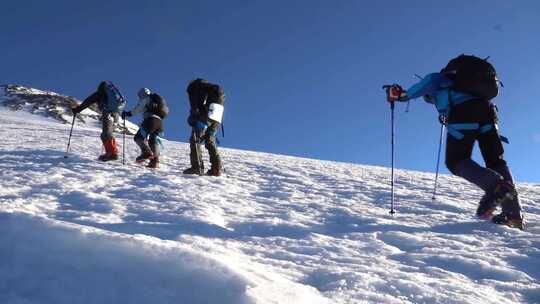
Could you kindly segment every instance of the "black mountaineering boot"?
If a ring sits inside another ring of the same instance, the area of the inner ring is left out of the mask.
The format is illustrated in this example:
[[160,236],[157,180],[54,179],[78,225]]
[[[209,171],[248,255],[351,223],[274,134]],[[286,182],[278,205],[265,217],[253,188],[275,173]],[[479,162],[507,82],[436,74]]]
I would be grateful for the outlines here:
[[184,170],[183,173],[184,174],[190,174],[203,175],[204,170],[203,168],[195,167],[191,167],[189,168]]
[[485,193],[481,200],[480,201],[477,209],[476,214],[479,218],[485,219],[489,219],[493,214],[497,207],[497,204],[494,197],[492,193]]
[[147,166],[148,168],[157,169],[159,166],[159,158],[157,157],[153,157],[155,158],[150,159],[150,161],[148,165]]
[[153,153],[150,151],[144,151],[146,152],[142,152],[136,159],[137,164],[138,163],[142,163],[149,159],[153,159],[154,157]]
[[514,186],[510,183],[506,181],[502,181],[497,184],[494,191],[495,201],[502,206],[502,212],[492,218],[492,222],[496,224],[506,225],[510,227],[519,229],[524,230],[524,220],[519,201],[518,194]]

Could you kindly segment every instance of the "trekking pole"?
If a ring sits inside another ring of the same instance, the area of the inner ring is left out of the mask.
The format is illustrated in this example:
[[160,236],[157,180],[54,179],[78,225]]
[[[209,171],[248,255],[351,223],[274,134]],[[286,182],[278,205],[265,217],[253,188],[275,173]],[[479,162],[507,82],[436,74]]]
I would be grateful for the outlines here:
[[123,134],[123,149],[122,162],[124,166],[125,164],[125,159],[126,141],[126,131],[127,133],[126,124],[126,120],[124,117],[123,122],[124,131]]
[[[221,167],[223,170],[223,172],[226,178],[229,178],[229,175],[224,165],[223,166],[224,161],[223,161],[225,152],[224,154],[223,148],[221,151]],[[217,139],[216,142],[217,144]]]
[[[391,112],[391,208],[389,213],[392,215],[395,213],[394,206],[394,136],[395,138],[394,129],[394,117],[395,101],[390,101],[390,100],[387,95],[388,102],[389,101],[390,102]],[[391,85],[384,85],[382,89],[386,90],[388,96]]]
[[389,213],[392,215],[395,213],[394,206],[394,140],[395,136],[394,131],[394,114],[395,102],[391,102],[391,209]]
[[70,132],[67,146],[66,153],[64,156],[64,158],[68,158],[68,155],[70,147],[70,143],[72,135],[74,125],[76,117],[76,114],[73,114],[73,118],[71,126],[71,128]]
[[[225,167],[223,164],[223,161],[222,161],[221,165],[226,178],[229,178],[229,176]],[[221,126],[222,135],[223,139],[225,137],[224,124],[222,121]],[[223,160],[223,156],[224,154],[222,149],[222,158],[221,156],[222,160]],[[217,140],[216,141],[217,143]]]
[[201,147],[200,147],[202,140],[203,139],[198,136],[197,130],[198,129],[194,128],[192,130],[192,135],[194,139],[195,143],[195,151],[197,155],[197,161],[199,165],[199,174],[201,177],[204,173],[204,166],[202,166],[201,161],[202,157],[201,152]]
[[445,125],[443,124],[441,124],[440,136],[439,143],[437,161],[436,168],[436,172],[434,184],[434,188],[433,193],[432,200],[435,200],[436,198],[436,194],[438,183],[439,170],[440,162],[440,158],[442,143],[444,129]]

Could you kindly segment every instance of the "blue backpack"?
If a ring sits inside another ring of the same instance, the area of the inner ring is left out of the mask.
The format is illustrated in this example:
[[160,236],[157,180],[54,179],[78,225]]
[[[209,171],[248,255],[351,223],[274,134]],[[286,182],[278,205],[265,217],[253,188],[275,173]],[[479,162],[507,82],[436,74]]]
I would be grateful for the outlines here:
[[111,81],[104,81],[102,84],[107,97],[107,99],[103,106],[102,110],[106,112],[121,112],[124,108],[126,104],[126,100],[125,99],[120,92],[114,85]]

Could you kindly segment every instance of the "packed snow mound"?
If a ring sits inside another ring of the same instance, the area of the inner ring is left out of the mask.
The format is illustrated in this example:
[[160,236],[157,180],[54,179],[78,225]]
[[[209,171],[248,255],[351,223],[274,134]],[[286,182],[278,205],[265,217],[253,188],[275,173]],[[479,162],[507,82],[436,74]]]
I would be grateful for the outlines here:
[[[61,122],[71,124],[73,117],[71,109],[82,102],[71,96],[67,96],[52,92],[16,85],[2,85],[0,88],[0,104],[14,111],[24,111],[46,117],[50,117]],[[77,115],[78,123],[93,126],[98,126],[102,115],[96,105],[93,105]],[[128,121],[126,123],[127,134],[134,135],[137,130],[137,126]],[[117,124],[115,127],[115,132],[123,133],[123,124]]]
[[106,163],[95,161],[100,152],[99,128],[75,126],[69,158],[64,158],[70,126],[49,118],[0,107],[0,135],[3,139],[0,153],[0,303],[217,303],[222,304],[255,303],[297,304],[328,303],[540,303],[540,205],[540,186],[535,184],[519,184],[518,188],[527,220],[526,232],[475,219],[474,214],[481,192],[459,178],[442,174],[437,199],[431,200],[434,174],[396,170],[396,215],[389,216],[390,185],[388,168],[347,164],[221,148],[226,171],[223,177],[186,176],[181,173],[189,164],[189,144],[166,142],[161,169],[154,171],[133,163],[139,151],[129,135],[126,148],[126,166],[119,161]]
[[0,302],[5,303],[79,303],[172,303],[181,298],[186,303],[249,303],[245,293],[248,282],[225,265],[175,242],[163,242],[150,236],[138,235],[133,236],[116,234],[97,229],[52,221],[45,218],[34,218],[20,214],[10,214],[2,213],[0,217],[0,240],[0,259],[6,263],[2,269],[2,278],[9,283],[0,285]]
[[[254,293],[272,287],[269,292],[295,290],[294,283],[284,283],[251,279],[249,275],[244,275],[209,254],[194,250],[179,242],[164,241],[151,236],[139,234],[132,235],[109,232],[99,229],[55,221],[44,218],[14,213],[0,213],[0,257],[3,262],[1,279],[8,283],[0,285],[0,303],[189,303],[224,303],[237,304],[260,303],[285,303],[273,301],[282,297],[260,301]],[[293,303],[326,303],[313,289],[311,297],[307,297],[310,289],[300,286],[297,290],[307,289],[302,300],[293,291],[285,301],[297,298]],[[307,299],[314,302],[303,301]]]

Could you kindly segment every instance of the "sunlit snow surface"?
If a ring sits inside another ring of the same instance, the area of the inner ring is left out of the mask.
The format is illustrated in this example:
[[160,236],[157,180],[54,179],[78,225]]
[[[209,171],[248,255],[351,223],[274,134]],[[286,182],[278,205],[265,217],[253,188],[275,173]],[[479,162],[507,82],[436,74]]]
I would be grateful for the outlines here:
[[389,216],[389,169],[226,149],[221,149],[228,177],[183,176],[180,172],[188,166],[188,144],[167,141],[161,168],[157,172],[132,164],[139,151],[130,136],[127,140],[127,162],[101,163],[95,160],[101,152],[98,128],[75,125],[69,159],[64,157],[70,126],[40,116],[0,109],[0,303],[218,303],[222,304],[267,303],[540,303],[540,230],[539,185],[521,183],[518,187],[528,222],[525,232],[476,219],[473,215],[481,193],[459,178],[441,175],[438,200],[431,201],[434,174],[398,170],[396,184],[396,215]]

